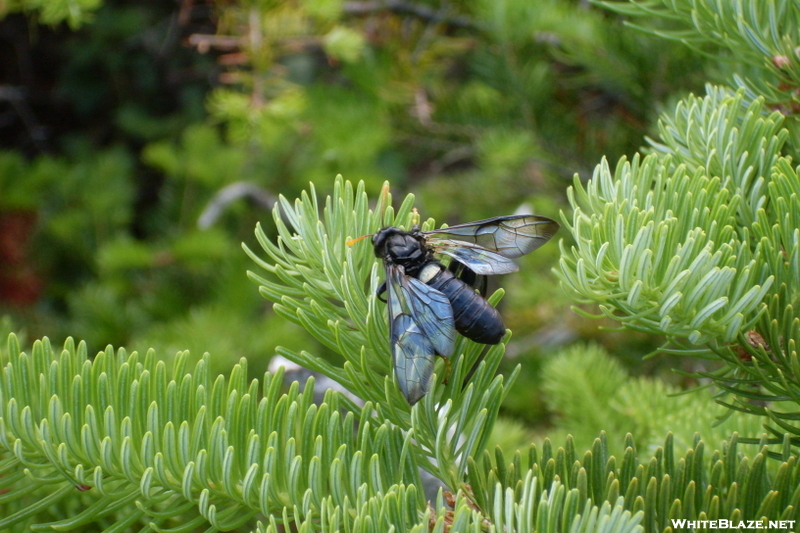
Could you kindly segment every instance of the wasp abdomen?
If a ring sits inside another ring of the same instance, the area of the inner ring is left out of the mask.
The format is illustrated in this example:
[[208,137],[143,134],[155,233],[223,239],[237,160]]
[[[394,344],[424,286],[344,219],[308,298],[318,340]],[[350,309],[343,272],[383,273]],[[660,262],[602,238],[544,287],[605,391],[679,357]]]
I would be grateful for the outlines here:
[[443,293],[451,303],[456,330],[464,336],[476,342],[484,344],[498,344],[505,335],[505,327],[499,313],[469,285],[459,279],[439,264],[439,272],[428,280],[421,279],[433,288]]

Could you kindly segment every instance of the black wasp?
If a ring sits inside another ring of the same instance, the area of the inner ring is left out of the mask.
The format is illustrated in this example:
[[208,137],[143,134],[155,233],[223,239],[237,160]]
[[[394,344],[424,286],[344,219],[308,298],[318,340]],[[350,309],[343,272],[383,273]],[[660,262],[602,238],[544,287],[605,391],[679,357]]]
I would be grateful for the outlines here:
[[[388,309],[394,370],[400,387],[410,404],[414,404],[429,391],[436,355],[448,357],[454,352],[455,331],[476,342],[486,344],[498,344],[506,333],[500,314],[485,300],[486,276],[515,272],[519,267],[511,260],[533,251],[548,241],[560,227],[554,220],[529,214],[496,217],[437,230],[421,231],[417,225],[409,231],[389,226],[371,236],[375,254],[384,261],[387,279],[378,290],[378,296],[388,292]],[[436,259],[435,255],[446,255],[452,259],[447,267]]]

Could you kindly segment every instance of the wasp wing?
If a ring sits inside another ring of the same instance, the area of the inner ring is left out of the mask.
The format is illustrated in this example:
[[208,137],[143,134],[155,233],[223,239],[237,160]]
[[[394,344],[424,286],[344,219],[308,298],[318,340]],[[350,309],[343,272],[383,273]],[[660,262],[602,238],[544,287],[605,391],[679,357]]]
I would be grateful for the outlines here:
[[437,253],[448,255],[471,270],[476,274],[483,276],[505,274],[518,271],[518,265],[513,261],[505,256],[473,243],[448,239],[431,238],[426,241]]
[[558,223],[546,217],[531,215],[512,215],[491,218],[473,222],[452,226],[448,228],[423,232],[427,235],[441,234],[451,236],[455,239],[472,243],[488,250],[496,252],[505,257],[513,259],[533,251],[548,241],[555,234],[559,227]]
[[449,300],[440,292],[417,279],[406,276],[402,267],[395,265],[389,265],[386,270],[387,274],[388,306],[393,363],[398,382],[403,393],[412,405],[429,391],[436,355],[449,356],[454,351],[455,331],[453,315]]

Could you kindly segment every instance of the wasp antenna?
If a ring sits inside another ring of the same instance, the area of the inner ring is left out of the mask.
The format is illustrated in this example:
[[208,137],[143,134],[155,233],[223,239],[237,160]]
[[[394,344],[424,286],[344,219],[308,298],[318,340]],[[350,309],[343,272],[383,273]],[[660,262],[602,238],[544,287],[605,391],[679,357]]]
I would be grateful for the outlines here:
[[347,246],[351,246],[358,242],[359,241],[367,237],[371,237],[374,235],[372,234],[368,234],[354,239],[352,239],[346,242]]

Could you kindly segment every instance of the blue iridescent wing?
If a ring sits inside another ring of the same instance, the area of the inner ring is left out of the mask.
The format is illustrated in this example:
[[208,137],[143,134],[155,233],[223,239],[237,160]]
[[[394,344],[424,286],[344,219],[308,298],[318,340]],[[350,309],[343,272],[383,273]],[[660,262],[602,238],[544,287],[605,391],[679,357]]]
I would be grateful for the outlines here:
[[[513,259],[534,251],[553,237],[559,227],[558,223],[548,218],[534,215],[514,215],[497,217],[453,226],[448,228],[424,232],[425,235],[445,235],[454,239],[467,242],[490,251],[495,252],[507,258]],[[429,244],[434,239],[428,239]]]
[[426,242],[438,253],[447,255],[464,265],[477,274],[483,276],[505,274],[518,271],[518,265],[507,257],[472,243],[447,239],[430,238]]
[[452,354],[456,335],[452,310],[449,302],[443,294],[418,280],[407,276],[401,266],[390,265],[386,267],[387,277],[388,305],[391,346],[395,372],[400,387],[410,404],[414,404],[430,390],[432,376],[436,353],[446,357]]

